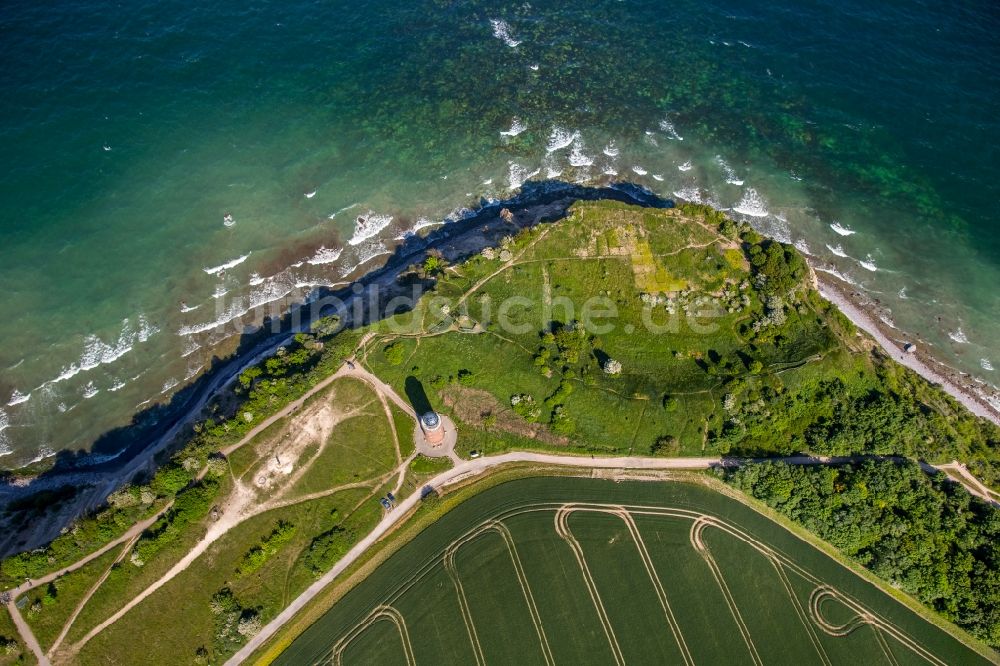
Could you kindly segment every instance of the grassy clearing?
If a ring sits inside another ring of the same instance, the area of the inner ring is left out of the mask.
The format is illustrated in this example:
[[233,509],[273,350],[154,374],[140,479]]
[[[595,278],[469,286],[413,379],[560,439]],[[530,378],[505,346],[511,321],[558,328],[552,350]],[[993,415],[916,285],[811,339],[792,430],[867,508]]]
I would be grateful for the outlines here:
[[10,614],[4,609],[0,614],[0,640],[3,644],[0,648],[0,665],[5,666],[16,664],[35,664],[37,661],[31,651],[27,649],[19,635]]
[[[452,578],[460,579],[485,660],[543,663],[543,649],[520,583],[526,582],[538,609],[537,617],[555,661],[580,662],[611,650],[572,548],[554,529],[552,503],[583,502],[681,508],[715,516],[785,557],[780,570],[758,550],[718,528],[706,527],[703,542],[724,577],[750,631],[750,642],[767,664],[776,660],[817,661],[820,650],[837,660],[849,654],[884,657],[872,627],[864,625],[844,638],[826,635],[812,619],[804,626],[793,602],[808,608],[809,595],[820,585],[828,585],[880,616],[899,636],[909,637],[947,663],[990,663],[987,659],[793,534],[742,504],[706,488],[685,483],[614,482],[563,477],[516,480],[483,492],[453,509],[393,555],[297,639],[274,663],[283,664],[311,663],[322,658],[378,604],[390,604],[405,619],[416,660],[438,663],[469,663],[475,648],[469,640]],[[646,663],[687,648],[696,662],[747,661],[749,654],[709,565],[690,540],[692,517],[639,514],[635,520],[684,642],[675,640],[628,528],[619,516],[583,511],[571,514],[566,523],[589,567],[604,610],[625,659]],[[400,639],[390,622],[375,622],[345,647],[345,658],[364,663],[399,659]],[[525,578],[520,582],[506,543],[497,530],[487,530],[456,550],[450,575],[443,553],[454,540],[489,519],[499,519],[514,540]],[[916,663],[918,655],[883,630],[889,650],[904,663]],[[833,623],[856,613],[836,607],[837,600],[823,605],[823,617]],[[817,649],[807,627],[820,639]]]
[[[82,599],[111,566],[121,553],[122,547],[117,547],[81,568],[53,581],[55,594],[46,602],[47,591],[46,587],[33,590],[28,596],[28,605],[22,613],[43,649],[50,648],[68,619]],[[35,613],[27,612],[37,600],[41,608]]]
[[[237,621],[250,615],[265,623],[373,527],[383,514],[376,498],[386,490],[386,480],[397,464],[395,445],[386,413],[372,388],[357,379],[342,379],[244,448],[235,468],[243,470],[244,492],[256,493],[259,502],[279,502],[283,505],[242,522],[209,547],[194,563],[90,642],[73,659],[77,664],[101,663],[110,654],[117,663],[176,663],[190,661],[200,654],[214,662],[223,660],[245,640],[236,630]],[[138,570],[127,561],[115,569],[106,586],[85,609],[69,637],[71,643],[158,577],[200,537],[201,530],[185,530],[178,550],[166,550]],[[223,591],[241,610],[234,615],[212,612],[213,598]],[[154,646],[140,654],[124,650],[140,635]],[[360,486],[329,494],[322,493],[353,483]],[[275,465],[290,466],[275,474]],[[315,498],[293,503],[307,494]]]

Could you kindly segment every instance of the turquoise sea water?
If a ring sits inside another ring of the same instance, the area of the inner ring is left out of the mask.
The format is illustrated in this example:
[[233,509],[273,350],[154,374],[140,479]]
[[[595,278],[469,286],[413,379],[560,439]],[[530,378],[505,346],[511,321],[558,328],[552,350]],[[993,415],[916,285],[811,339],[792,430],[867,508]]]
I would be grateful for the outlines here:
[[593,182],[634,181],[664,196],[708,201],[796,244],[888,308],[897,327],[932,346],[941,360],[990,384],[1000,384],[1000,221],[995,211],[999,200],[1000,14],[991,2],[735,2],[482,2],[254,3],[223,1],[209,5],[145,0],[120,4],[59,0],[46,6],[12,1],[0,7],[0,148],[6,173],[0,183],[0,421],[0,465],[16,466],[61,449],[86,447],[99,435],[193,378],[211,361],[213,347],[239,333],[256,316],[280,310],[316,285],[333,284],[376,263],[395,238],[417,227],[453,218],[482,199],[510,196],[526,178]]

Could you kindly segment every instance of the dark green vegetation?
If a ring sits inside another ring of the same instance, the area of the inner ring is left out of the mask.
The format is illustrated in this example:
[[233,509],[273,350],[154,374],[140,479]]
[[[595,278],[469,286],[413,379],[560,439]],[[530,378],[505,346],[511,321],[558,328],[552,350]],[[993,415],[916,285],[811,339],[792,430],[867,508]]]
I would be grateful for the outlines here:
[[727,480],[737,488],[761,500],[801,524],[880,576],[994,647],[1000,646],[1000,510],[979,500],[941,474],[930,477],[915,465],[873,460],[854,467],[804,468],[777,463],[746,466],[730,474]]
[[436,285],[413,312],[400,315],[381,327],[384,337],[365,362],[402,393],[407,377],[418,377],[435,407],[449,413],[461,426],[460,450],[491,452],[516,448],[541,448],[588,453],[678,455],[892,454],[938,461],[961,460],[989,484],[1000,480],[1000,429],[971,415],[943,393],[857,336],[853,325],[809,286],[807,264],[793,247],[766,239],[708,207],[685,205],[673,210],[649,210],[612,202],[575,203],[567,220],[531,229],[438,276]]
[[[346,663],[402,663],[408,645],[417,663],[474,663],[477,645],[487,663],[542,663],[546,644],[555,663],[612,663],[614,648],[630,663],[678,662],[685,648],[695,663],[751,663],[751,649],[766,663],[817,663],[823,655],[834,663],[926,663],[915,650],[926,650],[945,663],[988,663],[988,659],[824,554],[750,508],[700,484],[681,482],[615,482],[580,478],[538,477],[504,483],[461,503],[396,552],[291,644],[275,663],[299,665],[327,660],[338,650]],[[745,624],[749,639],[743,638],[710,563],[717,568]],[[844,637],[826,627],[855,621],[859,611],[877,614],[878,626],[861,621]],[[681,640],[675,638],[655,590],[660,582]],[[650,557],[645,562],[627,522],[631,520]],[[827,585],[833,592],[818,602],[818,617],[809,601]],[[587,565],[599,603],[592,600],[580,561]],[[691,531],[702,514],[713,516],[719,523]],[[579,560],[570,541],[556,532],[558,523],[578,543]],[[654,510],[615,513],[620,506],[659,507]],[[576,504],[579,509],[557,519],[563,503]],[[613,641],[603,627],[597,607],[606,614]],[[466,621],[474,626],[477,642],[470,641]],[[646,563],[651,566],[657,581],[647,574]]]

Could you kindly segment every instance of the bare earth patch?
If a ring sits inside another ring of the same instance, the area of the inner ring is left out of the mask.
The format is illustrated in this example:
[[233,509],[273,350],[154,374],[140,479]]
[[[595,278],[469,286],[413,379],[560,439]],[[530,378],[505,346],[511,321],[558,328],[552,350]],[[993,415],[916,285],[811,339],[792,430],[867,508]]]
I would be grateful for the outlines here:
[[445,405],[452,409],[461,421],[484,429],[484,419],[491,414],[496,417],[494,428],[516,435],[537,440],[547,444],[563,446],[570,444],[568,438],[556,435],[550,431],[542,424],[530,423],[514,412],[507,406],[502,404],[491,394],[486,391],[462,386],[449,386],[441,392]]

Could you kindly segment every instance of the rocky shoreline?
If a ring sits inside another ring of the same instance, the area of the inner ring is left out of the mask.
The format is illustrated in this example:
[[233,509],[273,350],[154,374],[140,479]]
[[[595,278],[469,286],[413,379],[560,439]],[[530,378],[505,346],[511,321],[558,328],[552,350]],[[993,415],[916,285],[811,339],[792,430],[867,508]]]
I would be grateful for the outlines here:
[[[974,414],[1000,426],[1000,411],[986,400],[969,377],[950,368],[933,357],[919,341],[909,336],[905,332],[888,325],[879,314],[877,304],[871,302],[849,284],[826,275],[814,274],[814,284],[821,295],[835,306],[860,329],[872,337],[893,360],[912,370],[956,399]],[[1000,400],[1000,394],[992,392],[994,399]],[[937,370],[932,366],[941,366],[941,371]],[[913,346],[907,352],[908,344]]]

